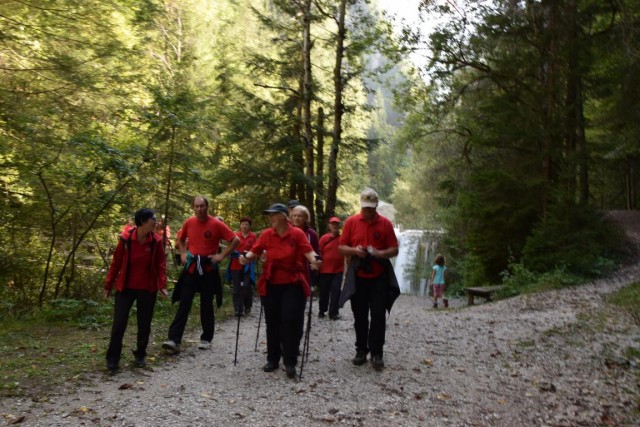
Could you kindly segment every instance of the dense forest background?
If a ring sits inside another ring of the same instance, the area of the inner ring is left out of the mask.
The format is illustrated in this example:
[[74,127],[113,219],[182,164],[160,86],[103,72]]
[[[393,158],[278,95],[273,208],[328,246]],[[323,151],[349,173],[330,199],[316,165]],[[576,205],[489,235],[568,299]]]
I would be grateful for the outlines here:
[[[243,215],[255,216],[254,229],[264,227],[260,213],[271,202],[298,199],[312,210],[313,223],[321,232],[328,216],[354,213],[360,189],[368,184],[397,209],[396,221],[409,228],[444,228],[449,260],[461,284],[530,279],[540,273],[581,277],[607,272],[624,252],[619,235],[602,213],[612,209],[637,209],[640,158],[639,1],[566,0],[562,1],[421,1],[422,28],[407,28],[381,13],[377,1],[351,0],[112,0],[8,0],[0,8],[0,312],[17,315],[61,298],[88,299],[97,298],[118,232],[136,209],[145,205],[160,212],[175,231],[190,212],[190,202],[195,193],[209,196],[211,213],[222,215],[233,229]],[[424,67],[412,66],[409,53],[425,58]]]

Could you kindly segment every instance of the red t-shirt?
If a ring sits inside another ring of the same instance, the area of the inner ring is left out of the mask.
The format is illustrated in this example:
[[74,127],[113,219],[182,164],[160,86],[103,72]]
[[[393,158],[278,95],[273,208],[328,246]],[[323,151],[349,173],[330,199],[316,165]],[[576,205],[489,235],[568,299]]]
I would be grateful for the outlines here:
[[128,273],[127,280],[125,284],[125,288],[137,290],[157,291],[157,286],[154,282],[152,273],[150,274],[151,269],[152,249],[151,248],[153,237],[151,232],[142,244],[137,240],[137,228],[132,233],[130,248],[128,266]]
[[[344,245],[352,247],[362,246],[365,250],[369,246],[379,250],[384,250],[393,247],[398,247],[398,243],[392,223],[386,218],[377,213],[371,222],[366,222],[360,213],[348,218],[345,222],[340,240],[340,245]],[[383,273],[384,267],[379,263],[374,260],[371,261],[372,273],[365,273],[361,268],[357,270],[356,276],[366,278],[373,278],[378,276]]]
[[320,273],[332,274],[344,272],[344,256],[339,253],[340,234],[334,237],[331,233],[326,233],[321,237],[319,242],[320,254],[322,258],[322,265],[320,269]]
[[266,262],[263,270],[269,271],[271,275],[268,280],[270,284],[283,284],[294,283],[300,278],[299,273],[307,274],[307,266],[300,262],[300,254],[305,254],[313,251],[305,233],[301,230],[289,224],[287,230],[283,236],[280,236],[272,227],[263,231],[255,244],[251,247],[251,252],[259,256],[266,250]]
[[[253,232],[249,232],[245,238],[240,230],[235,235],[240,239],[240,243],[236,249],[240,254],[246,251],[249,251],[256,242],[256,237]],[[231,263],[229,268],[234,271],[238,271],[242,269],[242,265],[239,263],[238,258],[232,258]]]
[[185,240],[188,238],[188,250],[194,255],[207,256],[217,254],[220,240],[229,241],[234,240],[235,234],[226,224],[209,215],[205,221],[201,221],[195,216],[190,218],[185,221],[179,234],[180,239]]

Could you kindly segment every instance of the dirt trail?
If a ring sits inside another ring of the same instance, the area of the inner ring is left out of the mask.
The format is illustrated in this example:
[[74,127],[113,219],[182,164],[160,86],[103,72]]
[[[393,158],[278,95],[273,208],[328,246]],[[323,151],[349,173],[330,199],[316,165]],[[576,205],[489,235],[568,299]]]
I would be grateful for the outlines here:
[[348,304],[342,311],[343,320],[313,319],[310,361],[305,365],[303,381],[288,380],[283,370],[265,374],[260,368],[265,362],[264,328],[261,334],[259,352],[254,352],[258,312],[243,319],[238,364],[234,367],[235,320],[219,323],[211,350],[198,350],[193,340],[175,360],[153,371],[125,368],[114,376],[97,374],[91,383],[71,394],[54,396],[44,403],[25,399],[4,399],[0,404],[0,412],[7,423],[24,415],[23,425],[37,426],[80,425],[103,426],[213,425],[290,426],[313,425],[426,426],[549,426],[640,425],[640,372],[637,361],[624,356],[628,348],[640,349],[640,326],[606,302],[606,295],[640,278],[640,267],[636,265],[621,270],[612,277],[577,288],[525,296],[463,308],[464,301],[454,301],[453,308],[433,310],[427,299],[402,294],[389,317],[384,371],[376,372],[368,365],[353,367],[354,339],[351,313]]

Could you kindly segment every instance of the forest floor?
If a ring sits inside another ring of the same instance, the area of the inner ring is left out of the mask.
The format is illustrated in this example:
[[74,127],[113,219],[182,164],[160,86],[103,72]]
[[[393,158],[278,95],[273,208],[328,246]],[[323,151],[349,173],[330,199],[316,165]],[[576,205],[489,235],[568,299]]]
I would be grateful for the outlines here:
[[[356,368],[351,362],[355,350],[351,311],[348,304],[341,310],[342,320],[334,321],[313,317],[309,361],[304,365],[303,380],[289,380],[282,369],[266,374],[261,368],[265,361],[264,322],[260,332],[258,351],[254,351],[259,311],[242,318],[237,367],[233,364],[236,332],[236,319],[218,323],[211,351],[196,349],[197,331],[190,335],[183,351],[155,369],[138,369],[126,366],[116,374],[97,373],[75,390],[41,396],[3,398],[0,402],[0,420],[21,425],[72,426],[245,425],[260,426],[299,425],[436,426],[579,426],[640,425],[640,326],[637,318],[610,302],[610,295],[640,279],[640,263],[622,268],[609,278],[574,288],[531,294],[468,307],[465,300],[453,300],[450,309],[432,309],[429,299],[403,294],[397,301],[388,319],[384,371],[374,371],[369,363]],[[640,240],[640,220],[636,217],[628,229],[630,238]]]

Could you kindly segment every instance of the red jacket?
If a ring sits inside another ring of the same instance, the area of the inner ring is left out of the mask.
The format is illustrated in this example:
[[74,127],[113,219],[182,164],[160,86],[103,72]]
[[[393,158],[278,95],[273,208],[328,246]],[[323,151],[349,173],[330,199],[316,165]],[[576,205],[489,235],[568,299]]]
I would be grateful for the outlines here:
[[[129,248],[130,238],[137,238],[133,234],[137,232],[137,227],[127,232],[122,234],[117,245],[105,283],[105,290],[111,290],[115,287],[116,290],[121,292],[125,289],[126,274],[129,257]],[[166,288],[166,258],[162,244],[162,238],[152,231],[151,237],[154,241],[152,245],[151,263],[149,268],[148,283],[148,287],[149,291],[156,291]]]

